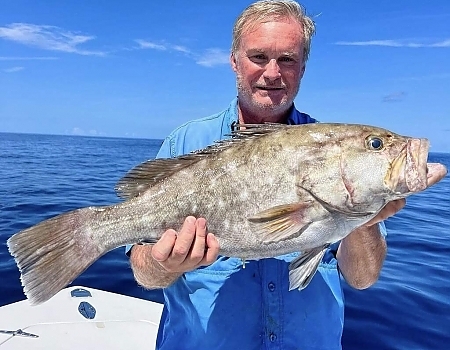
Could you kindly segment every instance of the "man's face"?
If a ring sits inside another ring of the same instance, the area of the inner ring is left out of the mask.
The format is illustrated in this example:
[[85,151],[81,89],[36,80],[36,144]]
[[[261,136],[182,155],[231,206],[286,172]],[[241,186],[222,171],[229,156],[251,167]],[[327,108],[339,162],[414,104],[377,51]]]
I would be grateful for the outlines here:
[[302,26],[293,20],[286,19],[282,20],[275,20],[259,24],[252,31],[244,32],[237,52],[231,55],[231,65],[237,76],[237,84],[239,103],[242,110],[260,118],[262,120],[252,120],[252,122],[277,122],[284,113],[290,108],[299,89],[300,81],[305,70],[304,53],[304,42]]

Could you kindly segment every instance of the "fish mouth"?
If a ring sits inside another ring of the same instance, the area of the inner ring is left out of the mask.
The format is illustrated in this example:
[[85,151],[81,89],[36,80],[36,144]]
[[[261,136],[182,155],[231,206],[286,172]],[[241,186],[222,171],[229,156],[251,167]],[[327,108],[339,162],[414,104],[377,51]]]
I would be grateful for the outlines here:
[[429,187],[440,181],[441,179],[447,175],[447,168],[443,165],[439,163],[427,163],[427,187]]
[[429,148],[429,140],[423,139],[412,139],[408,140],[406,145],[397,158],[393,161],[389,181],[391,188],[395,189],[395,192],[404,194],[418,192],[422,191],[438,182],[447,174],[447,170],[445,166],[439,163],[427,163]]
[[427,165],[427,161],[429,146],[429,141],[426,139],[412,139],[407,141],[406,153],[405,176],[406,185],[410,193],[411,192],[418,192],[423,190],[427,188],[427,174],[428,170]]

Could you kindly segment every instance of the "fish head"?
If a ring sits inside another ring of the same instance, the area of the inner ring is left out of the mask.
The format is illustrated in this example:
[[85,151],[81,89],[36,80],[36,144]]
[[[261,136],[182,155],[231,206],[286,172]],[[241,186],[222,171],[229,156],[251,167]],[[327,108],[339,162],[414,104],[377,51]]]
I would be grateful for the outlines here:
[[423,190],[441,180],[447,174],[447,169],[441,164],[427,163],[429,140],[402,136],[385,129],[363,125],[329,124],[314,131],[315,145],[309,149],[305,169],[299,169],[298,188],[307,192],[329,210],[333,210],[351,216],[367,216],[378,212],[387,202],[404,197]]

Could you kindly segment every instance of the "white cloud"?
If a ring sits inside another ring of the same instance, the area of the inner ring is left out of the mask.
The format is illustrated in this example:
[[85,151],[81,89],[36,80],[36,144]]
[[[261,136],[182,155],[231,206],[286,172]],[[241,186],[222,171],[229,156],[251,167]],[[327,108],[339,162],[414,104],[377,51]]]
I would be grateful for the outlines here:
[[218,65],[228,64],[229,62],[229,57],[230,53],[227,51],[220,49],[216,48],[212,48],[207,50],[201,55],[197,58],[196,63],[200,65],[208,67],[212,67]]
[[74,127],[71,132],[72,135],[85,135],[85,131],[82,129],[78,127]]
[[17,67],[13,67],[4,69],[2,70],[7,73],[12,73],[20,71],[24,69],[24,67],[19,66],[15,66]]
[[71,130],[70,134],[78,136],[105,136],[106,134],[102,132],[100,132],[94,129],[89,130],[85,130],[79,127],[75,127]]
[[171,44],[166,42],[158,43],[151,41],[144,40],[140,39],[136,39],[135,42],[139,44],[138,49],[150,49],[162,51],[173,52],[180,52],[184,54],[188,57],[192,59],[198,64],[202,66],[209,67],[225,64],[229,64],[229,52],[218,48],[213,48],[207,49],[202,52],[195,52],[188,48],[184,46]]
[[191,52],[189,49],[183,46],[177,45],[172,45],[171,48],[176,51],[182,52],[188,54],[192,53]]
[[140,39],[136,39],[135,42],[137,42],[139,44],[139,48],[142,49],[153,49],[163,51],[167,50],[167,47],[164,45],[158,44],[148,41]]
[[434,44],[430,45],[430,47],[450,47],[450,39],[446,40],[443,40],[445,41],[438,42]]
[[445,40],[438,42],[432,43],[408,42],[400,40],[381,40],[359,41],[339,41],[335,43],[335,45],[350,46],[373,46],[396,47],[420,48],[425,47],[450,47],[450,39]]
[[0,56],[0,61],[14,61],[33,60],[56,60],[60,58],[56,57],[44,57],[46,56],[40,57],[21,57],[9,56],[11,57],[5,56]]
[[135,42],[139,44],[139,49],[152,49],[161,51],[165,51],[167,50],[172,51],[176,51],[188,54],[192,54],[190,50],[184,46],[179,45],[175,45],[163,42],[164,43],[156,43],[154,42],[141,39],[136,39]]
[[393,40],[373,40],[371,41],[356,41],[352,42],[346,41],[340,41],[335,43],[336,45],[351,46],[381,46],[398,47],[402,46],[401,44]]
[[398,92],[395,92],[387,95],[383,97],[383,102],[398,102],[403,100],[406,95],[406,93],[402,91]]
[[450,79],[450,73],[442,73],[440,74],[436,74],[417,76],[413,76],[400,78],[396,78],[393,80],[406,81],[418,81],[431,80],[446,79]]
[[105,52],[81,49],[79,46],[96,38],[94,36],[82,35],[54,26],[44,25],[39,25],[24,23],[14,23],[6,26],[0,27],[0,38],[13,41],[24,45],[36,47],[46,50],[56,51],[79,54],[82,55],[93,55],[102,56],[106,54]]

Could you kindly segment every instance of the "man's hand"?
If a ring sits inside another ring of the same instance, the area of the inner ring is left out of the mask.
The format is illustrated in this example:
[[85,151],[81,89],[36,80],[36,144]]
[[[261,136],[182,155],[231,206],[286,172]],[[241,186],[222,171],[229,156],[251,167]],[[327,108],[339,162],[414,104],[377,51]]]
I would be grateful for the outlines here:
[[184,223],[178,234],[173,228],[166,231],[155,245],[134,245],[131,251],[130,262],[136,280],[143,286],[150,289],[159,288],[165,288],[179,278],[182,273],[190,271],[202,266],[212,264],[217,258],[219,251],[219,245],[217,240],[212,233],[207,233],[206,220],[202,218],[197,219],[191,216],[186,218]]
[[182,273],[193,270],[201,266],[209,265],[216,260],[219,252],[219,246],[218,242],[212,233],[207,233],[206,220],[203,218],[197,218],[190,216],[185,219],[185,221],[179,233],[172,229],[167,230],[153,247],[151,254],[154,260],[158,262],[167,272],[178,272]]
[[377,215],[364,225],[354,230],[346,237],[340,243],[337,253],[337,257],[339,268],[349,285],[357,289],[364,289],[370,287],[378,280],[387,250],[387,245],[379,230],[378,223],[394,215],[405,206],[405,199],[399,199],[388,203]]
[[406,199],[399,199],[387,203],[383,209],[373,218],[364,225],[368,227],[369,227],[379,223],[380,222],[385,220],[394,215],[404,207],[406,203]]

